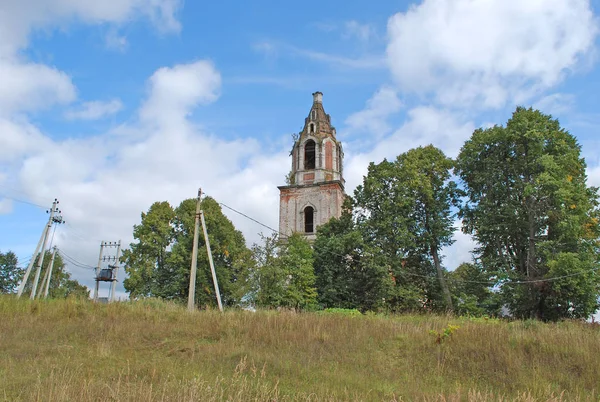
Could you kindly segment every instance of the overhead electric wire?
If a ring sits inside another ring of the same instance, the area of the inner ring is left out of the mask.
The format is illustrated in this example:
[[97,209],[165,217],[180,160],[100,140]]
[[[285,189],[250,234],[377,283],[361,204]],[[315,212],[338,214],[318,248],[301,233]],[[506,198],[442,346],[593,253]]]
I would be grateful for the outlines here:
[[64,260],[66,260],[72,264],[80,267],[83,268],[95,269],[96,267],[89,265],[79,261],[65,253],[63,250],[59,250],[60,255],[66,259]]
[[[526,284],[535,283],[550,282],[571,277],[587,274],[592,272],[596,272],[599,268],[598,268],[587,271],[582,271],[575,273],[560,276],[545,278],[526,280],[501,282],[504,280],[494,281],[475,281],[452,278],[447,278],[448,281],[463,283],[471,283],[503,286],[503,285]],[[231,207],[221,202],[216,201],[218,204],[244,217],[276,233],[281,237],[290,237],[283,234],[271,227],[251,217],[246,214]],[[422,275],[408,272],[402,272],[402,274],[430,279],[435,279],[435,276]],[[329,251],[327,251],[331,254],[343,258],[347,256]]]
[[5,193],[0,193],[0,197],[6,198],[20,203],[26,204],[40,208],[47,211],[48,207],[37,204],[27,201],[11,196]]

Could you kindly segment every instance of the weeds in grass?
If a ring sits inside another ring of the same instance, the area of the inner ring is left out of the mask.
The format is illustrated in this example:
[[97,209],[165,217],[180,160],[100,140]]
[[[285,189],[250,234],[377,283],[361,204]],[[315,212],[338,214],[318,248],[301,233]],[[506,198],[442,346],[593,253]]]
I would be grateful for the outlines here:
[[[104,305],[75,300],[30,301],[0,296],[0,401],[221,401],[332,401],[336,400],[389,401],[598,401],[600,385],[600,328],[580,322],[564,322],[556,324],[475,320],[455,318],[449,326],[448,317],[426,316],[383,316],[278,312],[204,311],[189,313],[181,306],[155,300]],[[439,350],[445,352],[440,364]],[[430,330],[437,333],[434,342]],[[452,326],[460,324],[459,333]]]

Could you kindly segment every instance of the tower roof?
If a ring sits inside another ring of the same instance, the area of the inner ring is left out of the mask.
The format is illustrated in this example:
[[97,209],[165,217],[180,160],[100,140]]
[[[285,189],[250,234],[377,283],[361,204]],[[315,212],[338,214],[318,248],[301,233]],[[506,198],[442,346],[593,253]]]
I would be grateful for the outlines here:
[[335,129],[331,124],[331,120],[330,115],[325,112],[323,105],[323,93],[319,91],[313,93],[313,103],[308,115],[305,119],[305,123],[301,133],[300,134],[300,138],[301,138],[307,135],[312,135],[318,137],[335,136]]

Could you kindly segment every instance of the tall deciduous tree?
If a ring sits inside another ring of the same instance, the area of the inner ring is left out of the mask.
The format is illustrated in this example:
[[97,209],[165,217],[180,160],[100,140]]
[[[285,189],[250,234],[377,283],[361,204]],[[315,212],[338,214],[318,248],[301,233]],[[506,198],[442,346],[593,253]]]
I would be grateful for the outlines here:
[[576,139],[560,126],[558,121],[536,110],[519,107],[505,126],[476,130],[463,147],[457,160],[457,171],[465,186],[467,198],[461,210],[465,232],[473,234],[479,245],[477,252],[484,267],[499,278],[508,306],[517,317],[534,317],[550,320],[566,317],[587,317],[595,311],[599,294],[600,281],[598,271],[598,189],[586,186],[586,166]]
[[[124,251],[123,259],[129,277],[124,284],[131,297],[143,297],[152,296],[175,300],[186,300],[188,295],[191,260],[194,232],[196,199],[186,199],[175,210],[166,202],[155,202],[147,213],[142,213],[142,224],[134,226],[134,237],[138,241],[131,244],[130,249]],[[252,263],[250,250],[246,247],[244,237],[223,214],[219,205],[214,199],[206,197],[202,203],[209,239],[223,303],[227,305],[236,305],[247,292],[247,272]],[[200,305],[217,305],[204,238],[200,235],[198,247],[198,269],[195,301]]]
[[299,234],[296,233],[288,237],[279,240],[273,237],[264,237],[264,246],[254,245],[253,252],[256,264],[252,274],[253,289],[252,294],[256,306],[269,308],[278,307],[286,307],[298,309],[312,308],[316,304],[317,296],[313,266],[313,253],[310,243]]
[[14,293],[25,271],[19,267],[17,256],[11,251],[4,253],[0,252],[0,293]]
[[[60,254],[61,253],[57,253],[52,267],[52,274],[49,289],[48,297],[53,298],[65,298],[69,297],[84,298],[89,298],[89,290],[86,286],[82,285],[76,280],[72,279],[71,274],[66,270],[66,266]],[[50,265],[52,258],[52,252],[47,250],[45,253],[38,284],[37,291],[37,297],[43,296],[45,289],[45,284],[43,280]],[[24,289],[24,295],[30,295],[33,285],[34,275],[30,275]],[[38,257],[35,264],[37,264]]]
[[132,298],[150,296],[162,296],[167,298],[171,292],[163,292],[164,289],[169,287],[173,277],[165,274],[169,269],[167,262],[169,251],[175,237],[174,226],[175,213],[169,202],[154,202],[146,213],[142,212],[141,217],[141,224],[134,226],[133,235],[137,242],[131,244],[129,249],[124,250],[122,259],[125,263],[125,267],[128,277],[124,282],[124,286]]
[[315,259],[314,264],[318,297],[319,304],[325,308],[356,308],[362,311],[375,310],[381,307],[392,286],[392,281],[385,268],[377,263],[372,252],[366,245],[361,232],[354,221],[351,212],[351,205],[348,203],[340,218],[333,218],[327,223],[319,226],[314,244]]
[[[393,162],[384,161],[377,165],[372,163],[362,185],[357,188],[355,195],[359,213],[359,221],[368,241],[385,256],[397,286],[397,297],[406,301],[417,299],[429,301],[440,300],[440,291],[445,308],[452,309],[452,302],[445,278],[440,253],[442,247],[452,244],[453,223],[452,202],[456,199],[457,191],[455,183],[449,180],[453,162],[438,149],[430,145],[413,149],[401,155]],[[436,275],[438,283],[431,283],[431,275]]]

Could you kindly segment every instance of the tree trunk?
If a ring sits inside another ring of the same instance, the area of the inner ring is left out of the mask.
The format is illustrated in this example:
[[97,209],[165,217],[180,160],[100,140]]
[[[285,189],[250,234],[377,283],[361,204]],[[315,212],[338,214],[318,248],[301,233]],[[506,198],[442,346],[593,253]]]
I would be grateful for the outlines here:
[[448,311],[453,311],[453,305],[450,292],[445,279],[444,274],[442,269],[438,252],[436,245],[431,245],[431,251],[437,273],[438,278],[444,297],[447,307]]

